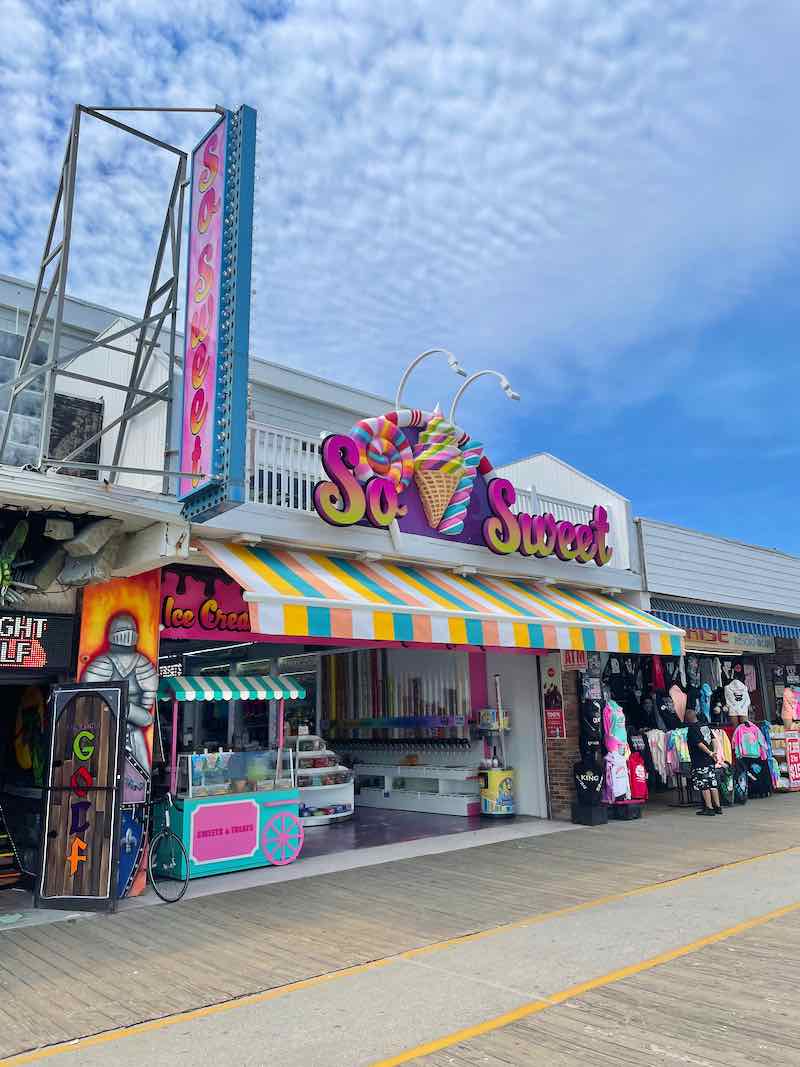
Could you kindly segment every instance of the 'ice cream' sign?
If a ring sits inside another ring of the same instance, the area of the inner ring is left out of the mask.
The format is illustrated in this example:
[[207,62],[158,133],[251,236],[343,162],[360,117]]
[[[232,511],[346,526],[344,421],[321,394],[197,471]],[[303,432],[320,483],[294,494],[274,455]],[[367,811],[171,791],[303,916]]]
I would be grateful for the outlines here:
[[605,565],[611,560],[613,549],[606,543],[610,528],[606,509],[595,505],[591,520],[583,525],[556,519],[552,514],[534,515],[515,512],[516,492],[510,481],[497,477],[481,443],[444,419],[442,413],[405,409],[359,422],[348,435],[335,434],[326,438],[322,446],[322,465],[329,479],[316,484],[313,496],[315,509],[322,519],[337,527],[365,522],[382,529],[397,521],[403,531],[483,545],[500,556],[514,552],[543,559],[552,555],[562,560]]

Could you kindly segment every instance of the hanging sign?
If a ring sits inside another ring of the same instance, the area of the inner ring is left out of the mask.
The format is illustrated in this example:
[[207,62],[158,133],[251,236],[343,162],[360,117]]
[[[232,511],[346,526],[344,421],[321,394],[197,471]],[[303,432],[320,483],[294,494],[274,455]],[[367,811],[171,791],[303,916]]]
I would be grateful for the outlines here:
[[73,684],[54,688],[51,694],[50,770],[44,796],[42,866],[36,894],[36,906],[74,910],[115,910],[117,898],[116,868],[118,859],[127,701],[127,683],[110,683],[100,686]]
[[566,739],[566,727],[564,711],[563,707],[552,707],[550,708],[545,708],[545,727],[546,737],[550,739]]
[[540,663],[541,669],[541,696],[544,715],[545,735],[548,739],[565,739],[567,735],[564,704],[561,657],[559,653],[551,653],[541,657]]
[[161,606],[161,638],[181,640],[193,639],[230,640],[232,635],[246,634],[251,638],[249,606],[244,602],[242,589],[220,572],[198,571],[194,574],[165,568],[162,577]]
[[321,461],[328,480],[318,482],[313,491],[313,506],[322,519],[337,528],[362,523],[385,529],[396,521],[400,531],[482,546],[501,556],[513,553],[539,558],[554,556],[563,561],[604,566],[610,562],[614,550],[607,542],[610,526],[606,509],[597,504],[588,523],[579,524],[557,519],[551,514],[532,515],[516,510],[516,491],[510,481],[497,477],[482,445],[460,428],[447,422],[439,411],[401,410],[358,422],[348,435],[330,435],[322,442]]
[[561,660],[562,670],[567,671],[586,671],[588,666],[588,656],[585,651],[573,650],[562,650],[561,655]]
[[685,647],[687,650],[700,649],[708,651],[718,651],[720,655],[741,653],[770,654],[775,653],[775,641],[773,637],[766,635],[748,634],[722,630],[695,629],[686,629]]
[[792,732],[785,733],[785,745],[788,773],[789,784],[790,789],[795,790],[800,789],[800,733]]
[[255,155],[256,111],[244,106],[235,113],[227,111],[197,146],[192,156],[185,335],[180,469],[191,476],[181,479],[179,491],[187,518],[201,522],[244,501],[245,457]]

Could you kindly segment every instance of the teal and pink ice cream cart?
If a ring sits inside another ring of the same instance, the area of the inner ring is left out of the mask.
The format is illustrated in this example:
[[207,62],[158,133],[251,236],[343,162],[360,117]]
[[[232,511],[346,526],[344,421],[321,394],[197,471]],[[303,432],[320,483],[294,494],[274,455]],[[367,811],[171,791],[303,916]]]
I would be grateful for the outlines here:
[[[159,689],[159,700],[172,702],[172,721],[169,781],[175,803],[170,816],[171,828],[182,840],[189,857],[189,878],[294,862],[302,849],[304,834],[299,812],[300,802],[292,751],[284,746],[284,701],[304,698],[305,691],[291,676],[282,675],[234,676],[203,676],[162,678]],[[255,749],[178,752],[178,722],[180,705],[192,701],[233,701],[277,701],[277,744],[273,749]]]

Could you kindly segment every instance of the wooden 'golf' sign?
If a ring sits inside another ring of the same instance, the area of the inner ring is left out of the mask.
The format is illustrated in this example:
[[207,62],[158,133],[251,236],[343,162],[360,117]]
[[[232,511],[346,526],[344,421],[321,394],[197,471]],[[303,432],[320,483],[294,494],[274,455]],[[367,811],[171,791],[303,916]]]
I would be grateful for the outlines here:
[[127,683],[109,683],[104,685],[82,684],[55,687],[50,695],[51,734],[48,784],[44,795],[42,865],[36,896],[37,906],[83,910],[115,910],[117,894],[116,866],[118,862],[122,780],[124,762],[127,707]]

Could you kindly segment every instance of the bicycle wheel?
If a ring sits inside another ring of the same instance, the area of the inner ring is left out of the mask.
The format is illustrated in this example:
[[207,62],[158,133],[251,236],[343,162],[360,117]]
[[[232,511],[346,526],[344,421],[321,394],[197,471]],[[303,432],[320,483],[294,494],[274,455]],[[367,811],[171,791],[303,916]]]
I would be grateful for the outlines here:
[[148,858],[148,871],[153,889],[159,898],[166,903],[178,902],[184,895],[189,885],[189,861],[187,852],[181,840],[171,831],[166,829],[159,832],[150,844]]

